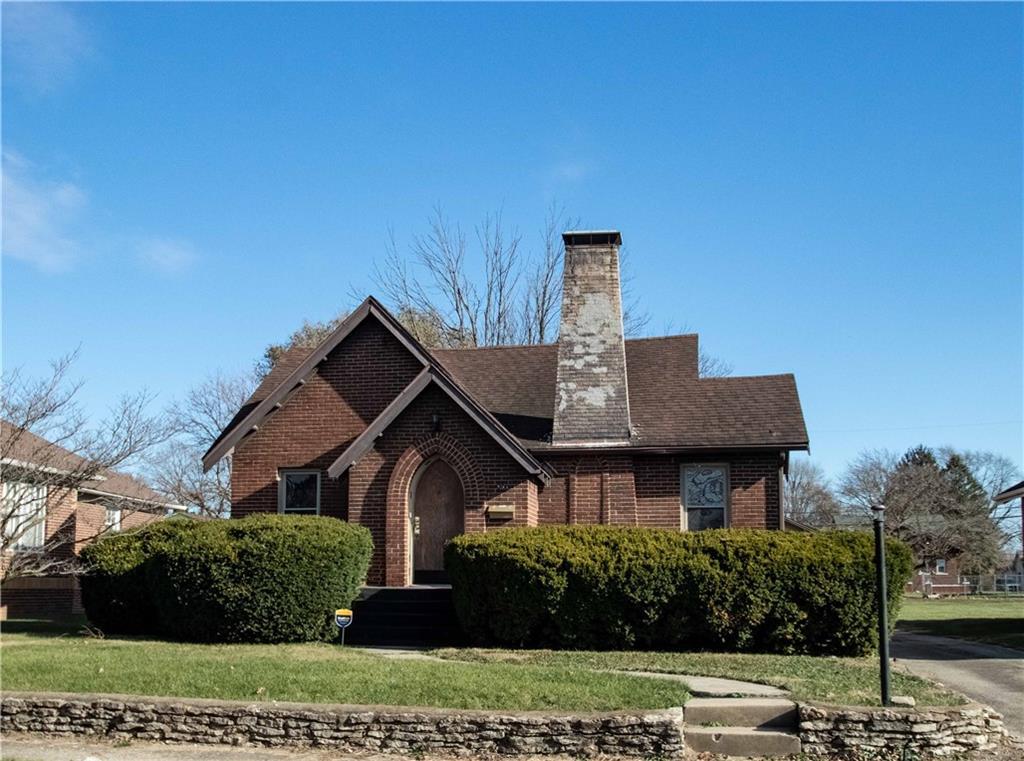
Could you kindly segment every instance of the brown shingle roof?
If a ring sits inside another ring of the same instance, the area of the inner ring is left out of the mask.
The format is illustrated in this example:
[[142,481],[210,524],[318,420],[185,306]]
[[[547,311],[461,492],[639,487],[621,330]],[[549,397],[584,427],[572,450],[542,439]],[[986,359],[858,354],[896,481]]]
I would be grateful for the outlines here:
[[[698,378],[697,335],[626,340],[627,377],[631,419],[636,434],[630,445],[646,447],[723,447],[807,446],[807,435],[793,375]],[[432,351],[435,357],[483,404],[514,432],[536,448],[548,446],[554,403],[557,347],[553,345]]]
[[[4,456],[22,465],[51,468],[81,475],[87,474],[93,470],[85,459],[60,446],[26,430],[20,430],[6,420],[0,420],[0,436],[3,440]],[[139,479],[119,471],[103,470],[100,478],[83,483],[78,491],[117,496],[160,505],[171,505],[171,501],[162,496]]]
[[[698,378],[697,335],[626,340],[627,370],[631,418],[636,435],[630,445],[657,448],[728,448],[759,447],[806,448],[808,439],[793,375]],[[533,449],[549,448],[554,405],[557,350],[556,344],[459,349],[434,349],[431,353],[454,378],[525,445]],[[307,357],[312,349],[298,348],[287,351],[226,430],[241,420]]]

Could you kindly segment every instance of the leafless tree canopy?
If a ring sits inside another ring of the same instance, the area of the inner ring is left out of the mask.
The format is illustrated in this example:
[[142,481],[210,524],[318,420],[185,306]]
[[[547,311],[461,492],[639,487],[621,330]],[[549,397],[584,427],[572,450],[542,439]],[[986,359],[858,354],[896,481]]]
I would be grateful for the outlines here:
[[[416,315],[431,330],[427,336],[416,336],[432,346],[460,347],[547,343],[557,339],[564,247],[560,232],[580,225],[577,220],[567,218],[562,209],[553,205],[548,211],[542,224],[540,251],[529,251],[518,228],[507,226],[500,211],[486,217],[469,237],[460,225],[449,220],[439,206],[434,209],[425,234],[414,236],[406,251],[400,248],[391,234],[385,258],[375,271],[374,284],[398,313]],[[625,330],[628,336],[641,333],[650,318],[631,296],[627,252],[622,250]]]
[[[88,541],[108,529],[100,526],[90,535],[69,536],[59,531],[49,538],[45,536],[47,517],[62,507],[61,503],[85,486],[102,492],[104,482],[114,478],[127,478],[112,472],[138,464],[141,457],[168,436],[162,419],[147,412],[153,397],[145,391],[121,397],[105,421],[91,427],[76,399],[82,384],[69,378],[77,352],[54,361],[45,377],[33,378],[16,369],[4,375],[0,415],[3,421],[0,433],[0,482],[3,486],[0,547],[2,578],[70,571],[73,560],[68,541]],[[112,496],[103,498],[107,507],[121,510],[123,516],[148,508],[137,500]]]
[[852,462],[839,482],[839,497],[844,511],[866,517],[873,505],[886,505],[885,522],[887,533],[909,542],[919,563],[923,565],[937,558],[960,558],[965,572],[988,572],[997,560],[1000,548],[1005,540],[993,518],[991,502],[977,485],[976,477],[952,449],[939,454],[946,466],[941,465],[929,450],[919,446],[900,458],[888,451],[878,450],[863,452]]
[[[148,473],[154,486],[180,504],[200,515],[216,518],[229,517],[231,500],[230,475],[230,457],[224,458],[207,472],[203,471],[201,459],[207,448],[226,427],[251,394],[254,384],[253,378],[217,373],[191,388],[183,398],[171,405],[166,417],[171,439],[150,458]],[[307,322],[300,331],[309,332],[310,326]]]
[[[561,232],[579,226],[579,220],[568,218],[560,207],[552,204],[545,215],[538,252],[531,251],[516,228],[506,225],[501,211],[487,217],[468,236],[460,225],[449,220],[440,207],[434,209],[425,233],[414,237],[406,248],[401,248],[390,231],[384,259],[375,266],[374,286],[406,327],[424,346],[441,348],[548,343],[558,340],[564,249]],[[348,313],[322,322],[306,322],[283,343],[270,345],[256,367],[257,378],[265,376],[284,352],[295,346],[313,347],[336,328]],[[620,254],[625,333],[630,336],[643,334],[650,319],[633,293],[629,251],[624,246]],[[731,365],[702,351],[700,357],[701,377],[718,377],[731,374]],[[350,296],[360,301],[363,295],[353,290]]]
[[839,505],[832,492],[831,487],[821,467],[811,461],[800,458],[791,462],[783,494],[785,515],[789,518],[814,527],[822,527],[834,525],[839,511]]

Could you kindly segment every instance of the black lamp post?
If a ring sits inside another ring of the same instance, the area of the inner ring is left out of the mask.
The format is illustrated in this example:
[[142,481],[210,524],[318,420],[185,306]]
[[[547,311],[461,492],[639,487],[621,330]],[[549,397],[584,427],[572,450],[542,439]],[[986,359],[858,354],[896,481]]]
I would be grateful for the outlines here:
[[879,615],[879,649],[881,692],[881,701],[883,706],[891,705],[888,619],[887,600],[887,575],[885,553],[884,518],[885,505],[876,505],[872,507],[875,545],[876,585],[876,592]]

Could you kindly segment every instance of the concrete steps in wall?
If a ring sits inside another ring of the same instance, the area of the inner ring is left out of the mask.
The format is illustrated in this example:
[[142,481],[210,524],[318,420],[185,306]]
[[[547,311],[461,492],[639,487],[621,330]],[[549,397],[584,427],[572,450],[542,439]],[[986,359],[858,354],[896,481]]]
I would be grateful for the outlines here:
[[455,614],[450,587],[441,585],[393,588],[385,587],[365,587],[353,605],[353,621],[345,633],[346,644],[373,646],[437,646],[461,644],[463,639]]
[[798,734],[798,716],[795,702],[786,699],[767,697],[698,697],[690,700],[684,708],[684,734],[686,746],[693,751],[715,753],[730,756],[771,757],[787,756],[800,753],[801,746]]

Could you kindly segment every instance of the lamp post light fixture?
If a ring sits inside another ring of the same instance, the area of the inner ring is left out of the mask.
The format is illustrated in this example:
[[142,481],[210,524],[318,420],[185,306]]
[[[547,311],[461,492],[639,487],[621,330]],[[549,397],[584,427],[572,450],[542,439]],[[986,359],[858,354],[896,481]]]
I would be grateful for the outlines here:
[[880,665],[881,701],[883,706],[891,706],[889,643],[888,615],[887,602],[887,574],[885,553],[884,518],[885,505],[872,506],[875,545],[876,591],[878,610],[879,655]]

